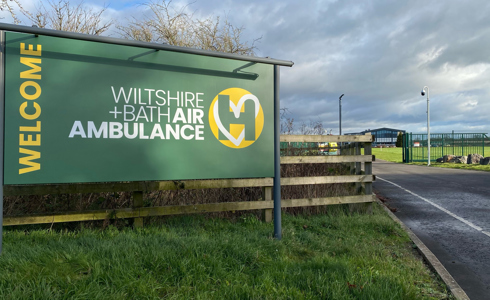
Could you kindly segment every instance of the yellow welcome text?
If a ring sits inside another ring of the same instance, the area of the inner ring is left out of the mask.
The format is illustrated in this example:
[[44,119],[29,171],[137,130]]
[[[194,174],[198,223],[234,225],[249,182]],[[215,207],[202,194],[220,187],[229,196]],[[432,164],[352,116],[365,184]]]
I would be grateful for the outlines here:
[[26,47],[25,43],[20,43],[20,63],[28,68],[20,72],[20,79],[28,79],[22,83],[19,88],[19,93],[22,101],[19,106],[19,113],[23,120],[23,126],[19,126],[19,159],[19,174],[23,174],[41,170],[41,152],[38,147],[41,146],[41,120],[39,120],[41,113],[41,106],[38,102],[42,92],[41,85],[41,73],[42,69],[41,65],[42,61],[41,57],[42,51],[42,46],[38,44],[35,48],[31,43]]

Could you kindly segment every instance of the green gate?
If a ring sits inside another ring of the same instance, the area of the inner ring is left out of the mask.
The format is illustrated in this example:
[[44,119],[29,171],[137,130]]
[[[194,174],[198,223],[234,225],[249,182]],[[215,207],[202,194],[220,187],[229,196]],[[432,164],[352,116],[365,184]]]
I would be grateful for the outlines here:
[[[485,146],[490,146],[487,135],[484,133],[441,133],[439,134],[431,134],[430,137],[430,156],[430,160],[434,161],[446,155],[466,156],[470,154],[480,154],[485,156]],[[403,136],[403,162],[427,162],[428,158],[427,155],[428,145],[427,134],[421,134],[405,133]]]

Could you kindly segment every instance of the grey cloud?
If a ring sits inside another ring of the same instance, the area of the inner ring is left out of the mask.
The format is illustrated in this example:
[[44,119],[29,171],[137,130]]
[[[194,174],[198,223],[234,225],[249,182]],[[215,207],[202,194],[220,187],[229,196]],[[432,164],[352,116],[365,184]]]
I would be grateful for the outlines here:
[[[426,99],[420,96],[420,91],[425,84],[431,89],[431,127],[435,130],[477,131],[490,132],[490,126],[486,116],[490,108],[490,56],[486,53],[490,46],[490,2],[482,0],[463,1],[457,0],[436,1],[418,0],[406,1],[390,0],[296,1],[252,0],[248,1],[228,0],[198,0],[187,7],[188,11],[199,16],[226,16],[234,25],[245,27],[244,38],[249,41],[262,37],[258,45],[257,55],[295,61],[293,68],[281,68],[281,106],[289,108],[290,116],[298,122],[321,121],[326,128],[333,128],[335,134],[338,127],[338,96],[343,93],[343,131],[360,131],[365,129],[385,126],[413,131],[424,131],[426,124]],[[112,16],[116,16],[122,23],[127,16],[144,17],[143,9],[131,1],[109,6]],[[186,6],[190,1],[174,0],[175,4]]]
[[354,131],[385,126],[410,130],[419,130],[424,128],[426,120],[426,100],[418,94],[424,85],[431,86],[431,109],[434,128],[445,128],[452,122],[463,130],[479,126],[488,132],[490,128],[483,113],[488,109],[488,58],[485,52],[489,42],[489,4],[485,1],[377,1],[235,1],[198,1],[191,5],[191,10],[203,15],[226,15],[236,25],[245,27],[245,38],[250,41],[261,36],[258,55],[295,61],[295,67],[281,69],[281,106],[287,107],[297,122],[322,121],[326,127],[338,128],[338,95],[346,93],[343,103],[343,124]]

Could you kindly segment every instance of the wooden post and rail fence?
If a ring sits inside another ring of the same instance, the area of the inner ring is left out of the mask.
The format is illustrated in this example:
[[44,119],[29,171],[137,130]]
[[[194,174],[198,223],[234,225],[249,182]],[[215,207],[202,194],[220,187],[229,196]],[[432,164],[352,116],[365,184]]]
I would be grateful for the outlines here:
[[[173,181],[131,182],[67,184],[33,185],[4,185],[4,196],[69,194],[103,192],[133,192],[133,204],[131,208],[100,210],[43,215],[6,216],[3,220],[3,226],[38,224],[116,219],[134,219],[134,226],[139,227],[143,226],[143,217],[199,213],[252,210],[264,210],[264,221],[270,222],[272,218],[273,201],[272,196],[273,178],[256,178],[252,179],[232,179]],[[317,206],[344,204],[373,203],[372,186],[373,181],[371,145],[372,135],[347,135],[343,136],[321,135],[282,135],[280,142],[307,143],[333,142],[342,143],[340,155],[308,156],[281,156],[281,164],[301,164],[332,163],[349,164],[350,175],[321,176],[311,177],[291,177],[281,178],[281,186],[351,183],[355,184],[357,193],[349,196],[292,199],[282,200],[282,208]],[[179,190],[225,188],[242,188],[244,187],[262,187],[262,199],[255,201],[228,202],[185,205],[150,207],[143,207],[143,196],[144,192],[164,190]],[[364,172],[361,171],[361,162],[365,165]],[[361,155],[361,147],[364,147],[364,155]]]

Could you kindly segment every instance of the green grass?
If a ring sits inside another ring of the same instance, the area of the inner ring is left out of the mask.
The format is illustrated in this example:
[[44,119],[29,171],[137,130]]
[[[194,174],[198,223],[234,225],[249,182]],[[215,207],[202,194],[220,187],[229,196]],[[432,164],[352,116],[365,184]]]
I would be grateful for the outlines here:
[[[474,170],[490,172],[490,165],[466,164],[443,163],[432,162],[431,163],[431,167],[449,168],[456,169]],[[428,164],[425,162],[414,162],[408,164],[415,165],[422,165],[426,166]]]
[[[402,148],[373,148],[372,152],[376,157],[376,159],[379,159],[398,163],[402,163]],[[471,164],[469,165],[465,164],[443,163],[431,162],[431,167],[453,168],[456,169],[477,170],[490,172],[490,165],[483,165]],[[412,165],[422,165],[426,166],[428,162],[414,162],[408,164]],[[485,153],[490,154],[490,148],[485,146]]]
[[373,215],[359,214],[348,215],[339,209],[327,215],[299,216],[283,215],[283,238],[281,242],[272,238],[273,224],[260,222],[252,215],[234,221],[196,216],[167,218],[163,223],[136,230],[110,228],[105,230],[82,229],[78,232],[38,230],[29,231],[7,228],[4,233],[4,250],[0,258],[0,299],[258,299],[444,299],[448,298],[446,288],[429,270],[415,252],[413,245],[403,230],[375,204]]
[[376,156],[376,159],[379,159],[393,162],[402,163],[402,148],[372,148],[372,154]]

